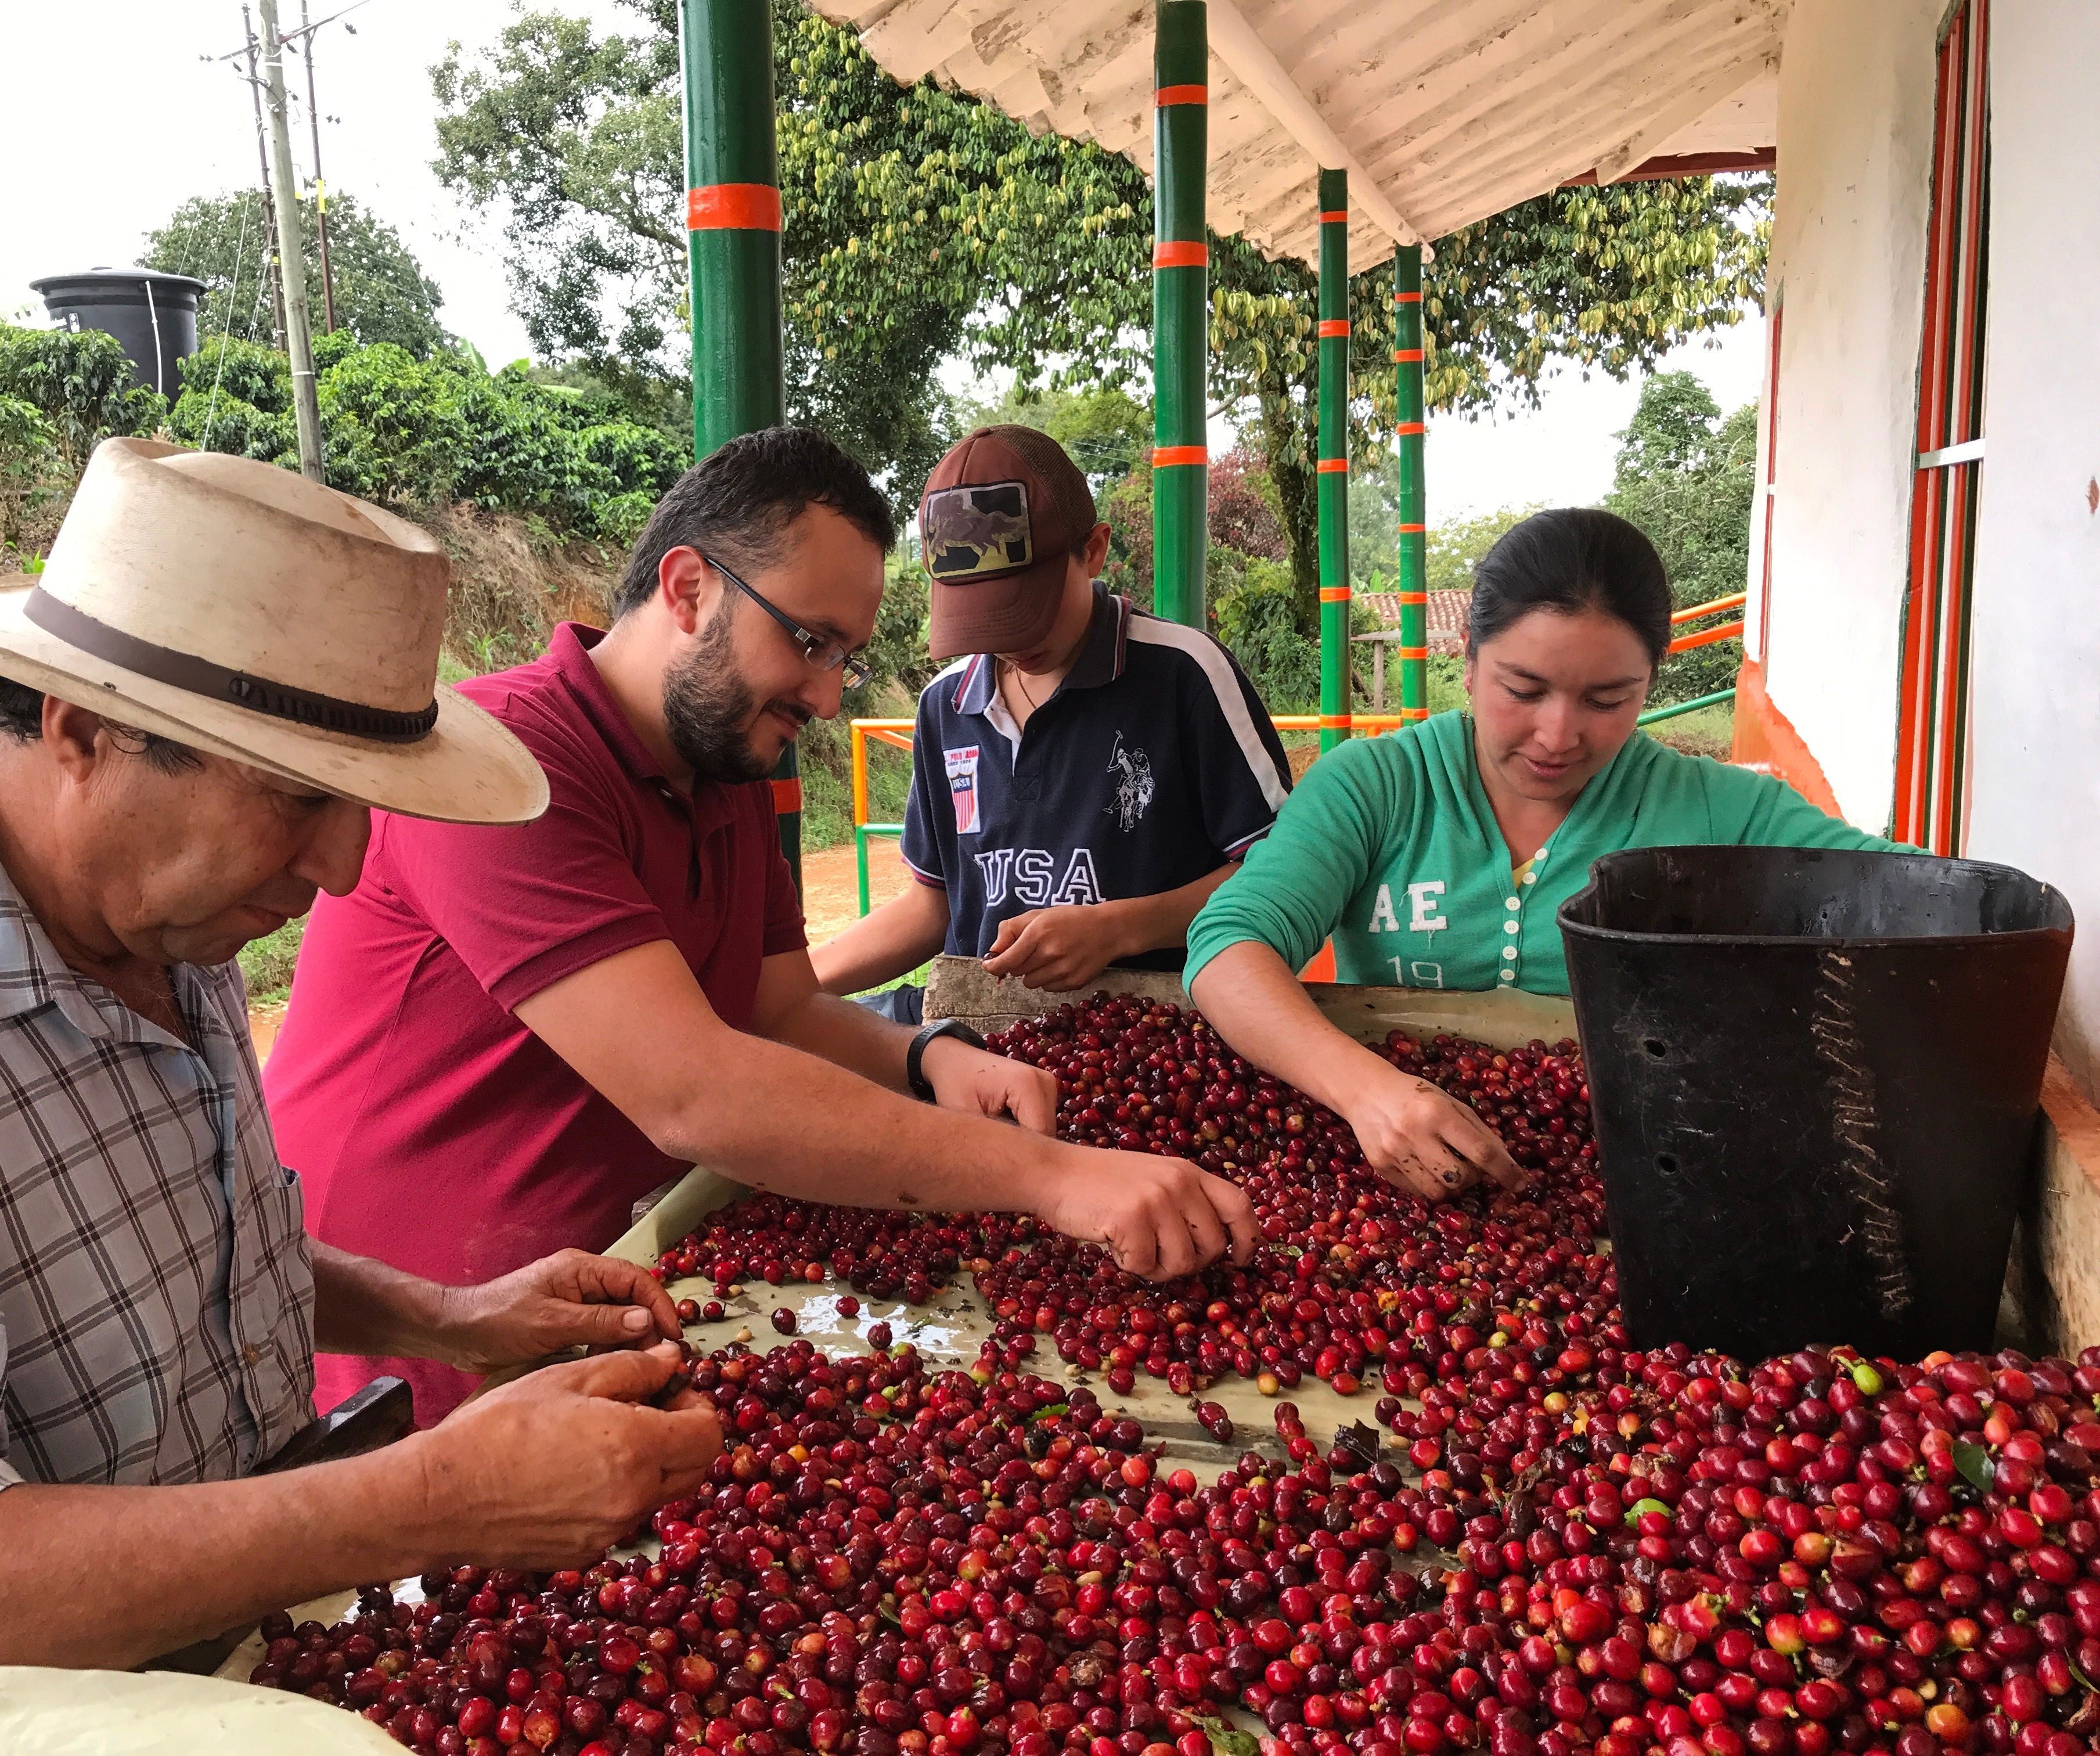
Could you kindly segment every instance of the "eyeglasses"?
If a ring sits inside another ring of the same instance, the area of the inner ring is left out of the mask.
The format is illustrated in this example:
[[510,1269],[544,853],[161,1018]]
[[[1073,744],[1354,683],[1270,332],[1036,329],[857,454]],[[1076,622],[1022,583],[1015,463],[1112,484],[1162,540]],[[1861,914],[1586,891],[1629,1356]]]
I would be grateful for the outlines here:
[[852,690],[865,686],[871,674],[868,664],[833,638],[806,627],[793,620],[718,561],[703,554],[701,558],[728,583],[752,601],[785,630],[801,651],[806,661],[819,672],[841,668],[843,686]]

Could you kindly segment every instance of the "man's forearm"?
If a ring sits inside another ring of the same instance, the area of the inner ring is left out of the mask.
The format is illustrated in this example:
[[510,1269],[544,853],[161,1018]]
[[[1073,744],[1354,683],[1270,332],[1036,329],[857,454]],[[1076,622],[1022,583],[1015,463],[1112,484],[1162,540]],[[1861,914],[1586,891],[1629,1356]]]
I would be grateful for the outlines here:
[[419,1436],[364,1457],[235,1481],[163,1487],[15,1486],[0,1493],[0,1662],[125,1669],[188,1643],[245,1626],[266,1613],[364,1582],[392,1579],[444,1558],[443,1535],[426,1529]]
[[[852,1205],[933,1211],[1039,1211],[1066,1149],[1027,1129],[922,1104],[795,1046],[747,1036],[741,1042],[733,1098],[717,1086],[699,1091],[656,1142],[662,1151],[708,1165],[753,1186],[799,1198]],[[909,1032],[887,1026],[908,1044]]]
[[869,1008],[825,993],[816,993],[788,1008],[765,1033],[775,1042],[788,1044],[896,1092],[907,1089],[906,1062],[913,1030],[883,1017]]
[[[819,999],[808,958],[798,951],[765,959],[747,1030],[726,1024],[709,1008],[677,951],[664,942],[651,942],[566,979],[518,1008],[518,1017],[597,1089],[604,1093],[667,1155],[706,1165],[750,1185],[796,1198],[872,1207],[1042,1212],[1053,1200],[1074,1151],[1026,1129],[921,1105],[828,1060],[846,1006],[828,998],[805,1015],[824,1043],[815,1053],[775,1036],[805,1034],[796,1014]],[[866,1056],[899,1076],[910,1033],[872,1016],[844,1024],[858,1035],[843,1052]],[[632,1052],[638,1019],[650,1036],[651,1054]]]
[[378,1357],[404,1357],[449,1361],[446,1342],[448,1289],[371,1259],[351,1255],[315,1240],[311,1245],[315,1296],[315,1344],[318,1351]]

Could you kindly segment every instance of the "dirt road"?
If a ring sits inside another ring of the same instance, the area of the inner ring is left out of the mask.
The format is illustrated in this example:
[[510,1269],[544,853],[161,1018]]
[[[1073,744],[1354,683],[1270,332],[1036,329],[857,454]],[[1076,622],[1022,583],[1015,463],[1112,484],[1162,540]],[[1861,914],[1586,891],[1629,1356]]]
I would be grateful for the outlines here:
[[[804,902],[808,937],[813,944],[819,943],[842,931],[858,918],[855,854],[852,842],[805,854],[803,864]],[[912,880],[898,852],[898,842],[893,838],[871,839],[869,855],[871,906],[876,906],[902,893]]]

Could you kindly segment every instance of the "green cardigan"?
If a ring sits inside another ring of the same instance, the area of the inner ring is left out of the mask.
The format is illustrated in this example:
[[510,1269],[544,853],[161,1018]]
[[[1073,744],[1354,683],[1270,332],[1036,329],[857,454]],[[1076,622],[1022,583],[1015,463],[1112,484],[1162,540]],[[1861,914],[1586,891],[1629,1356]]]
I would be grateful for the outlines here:
[[1469,713],[1454,709],[1383,737],[1348,740],[1317,762],[1287,800],[1272,831],[1205,906],[1189,931],[1185,981],[1225,947],[1246,940],[1267,944],[1298,970],[1331,934],[1342,982],[1472,991],[1507,987],[1561,995],[1568,991],[1558,907],[1585,886],[1592,863],[1606,854],[1635,847],[1703,844],[1884,849],[1897,845],[1824,814],[1779,779],[1704,757],[1687,757],[1638,732],[1585,788],[1520,884],[1478,774]]

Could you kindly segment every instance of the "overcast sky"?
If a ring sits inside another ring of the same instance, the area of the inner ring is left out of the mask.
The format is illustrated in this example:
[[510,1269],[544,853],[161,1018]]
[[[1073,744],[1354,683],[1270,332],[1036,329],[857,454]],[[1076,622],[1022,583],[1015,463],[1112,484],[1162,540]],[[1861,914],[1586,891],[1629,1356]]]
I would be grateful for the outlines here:
[[[249,90],[227,65],[201,60],[239,47],[243,36],[236,0],[104,0],[89,14],[30,0],[0,0],[0,64],[9,69],[7,174],[0,179],[0,317],[42,323],[42,307],[28,283],[43,275],[135,261],[144,236],[188,196],[254,186],[259,173]],[[454,39],[470,48],[490,44],[516,9],[513,0],[369,0],[318,36],[317,67],[327,180],[394,224],[446,296],[440,319],[496,365],[527,352],[523,328],[509,307],[500,227],[459,207],[429,168],[436,150],[428,70]],[[1533,501],[1561,504],[1594,501],[1610,483],[1612,438],[1633,409],[1636,387],[1567,377],[1553,383],[1538,413],[1480,422],[1432,417],[1427,465],[1432,517]],[[1714,348],[1686,347],[1670,362],[1700,373],[1725,409],[1754,398],[1761,377],[1762,326],[1746,321]],[[540,0],[615,29],[631,29],[634,15],[613,0]],[[311,164],[302,67],[292,63],[294,155],[303,176]],[[285,29],[296,24],[298,0],[280,0]],[[315,18],[335,11],[340,0],[308,0]]]

